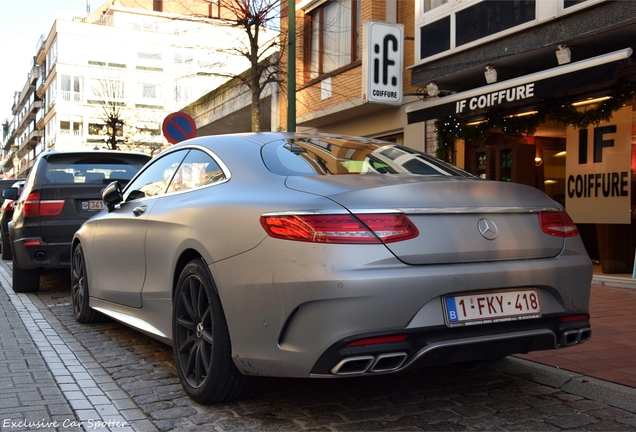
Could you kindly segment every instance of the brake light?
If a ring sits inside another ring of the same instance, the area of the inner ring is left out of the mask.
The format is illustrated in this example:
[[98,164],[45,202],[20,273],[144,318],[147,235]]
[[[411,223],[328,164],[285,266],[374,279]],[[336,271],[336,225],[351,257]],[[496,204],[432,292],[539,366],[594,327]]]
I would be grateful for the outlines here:
[[561,237],[571,237],[579,235],[578,228],[567,214],[566,212],[539,212],[539,220],[542,231],[550,235]]
[[40,192],[31,192],[24,202],[23,213],[25,217],[38,217],[55,216],[61,213],[65,203],[65,200],[40,200]]
[[288,240],[310,242],[347,244],[377,244],[401,241],[416,237],[419,233],[417,229],[404,214],[374,214],[352,215],[265,215],[260,218],[261,224],[270,237]]

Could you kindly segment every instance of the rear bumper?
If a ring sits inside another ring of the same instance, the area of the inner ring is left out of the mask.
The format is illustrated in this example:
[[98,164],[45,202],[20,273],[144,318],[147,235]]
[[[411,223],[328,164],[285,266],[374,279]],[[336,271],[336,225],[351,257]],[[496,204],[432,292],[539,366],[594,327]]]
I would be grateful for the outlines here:
[[11,239],[11,244],[14,264],[21,270],[27,270],[41,268],[53,269],[70,267],[71,247],[71,242],[55,243],[44,243],[40,237],[34,238],[22,238],[15,240]]
[[317,361],[311,373],[311,377],[356,376],[395,372],[410,368],[444,365],[469,361],[497,359],[508,355],[533,351],[562,348],[579,344],[591,339],[591,330],[588,318],[572,322],[563,322],[557,317],[523,321],[450,329],[445,327],[407,332],[404,341],[361,346],[348,346],[356,340],[390,336],[390,334],[368,334],[353,338],[347,338],[332,345]]
[[[351,356],[373,356],[361,361],[365,364],[379,360],[393,371],[404,367],[500,357],[515,353],[559,347],[566,331],[574,331],[569,338],[579,342],[589,337],[589,322],[561,324],[559,316],[588,315],[592,265],[579,241],[556,258],[486,262],[455,265],[409,266],[388,255],[383,247],[356,247],[340,248],[329,245],[298,244],[292,250],[276,251],[278,259],[274,261],[268,256],[267,239],[261,246],[246,253],[210,265],[223,305],[230,333],[235,364],[243,374],[297,377],[337,375],[330,372],[339,362]],[[451,294],[481,292],[530,287],[537,290],[541,308],[541,318],[449,328],[444,320],[443,296]],[[409,346],[392,346],[387,350],[341,352],[345,342],[370,335],[408,334]]]

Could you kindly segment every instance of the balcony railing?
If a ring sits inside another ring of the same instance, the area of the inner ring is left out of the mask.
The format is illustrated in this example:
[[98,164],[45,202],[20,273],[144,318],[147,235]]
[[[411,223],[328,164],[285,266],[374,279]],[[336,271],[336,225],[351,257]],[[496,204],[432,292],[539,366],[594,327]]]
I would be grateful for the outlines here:
[[60,94],[61,100],[65,102],[69,102],[78,103],[82,101],[82,93],[77,92],[65,91],[61,91]]

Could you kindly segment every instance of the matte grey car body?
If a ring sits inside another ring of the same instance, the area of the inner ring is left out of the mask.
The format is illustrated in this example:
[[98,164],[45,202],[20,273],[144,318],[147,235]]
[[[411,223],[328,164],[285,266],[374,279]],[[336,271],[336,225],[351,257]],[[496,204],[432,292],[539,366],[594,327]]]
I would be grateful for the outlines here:
[[[122,191],[113,183],[102,194],[108,208],[84,223],[73,239],[73,293],[75,314],[80,322],[96,321],[103,313],[174,346],[177,368],[188,395],[206,404],[249,395],[251,376],[317,377],[361,376],[401,371],[406,368],[502,357],[514,353],[570,346],[590,339],[589,302],[592,266],[574,225],[560,206],[534,187],[482,180],[422,153],[394,144],[354,137],[272,133],[201,137],[178,144],[154,158]],[[455,305],[479,307],[479,314],[453,321]],[[519,314],[495,305],[514,297]],[[358,227],[338,229],[353,220]],[[311,224],[324,223],[322,230]]]

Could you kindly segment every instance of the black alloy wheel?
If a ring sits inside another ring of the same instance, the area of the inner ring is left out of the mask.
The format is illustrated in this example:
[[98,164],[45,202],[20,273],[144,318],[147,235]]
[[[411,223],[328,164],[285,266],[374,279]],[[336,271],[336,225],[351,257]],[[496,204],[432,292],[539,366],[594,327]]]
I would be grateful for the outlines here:
[[85,259],[81,243],[74,248],[71,269],[71,292],[74,315],[77,321],[81,323],[90,323],[102,321],[104,317],[101,313],[89,307],[89,297],[88,282],[86,270]]
[[224,314],[219,298],[203,261],[198,259],[189,263],[183,270],[177,283],[173,307],[173,348],[177,370],[182,384],[187,394],[196,401],[205,404],[224,402],[245,398],[253,395],[257,389],[258,378],[242,375],[236,367],[231,357],[231,343]]

